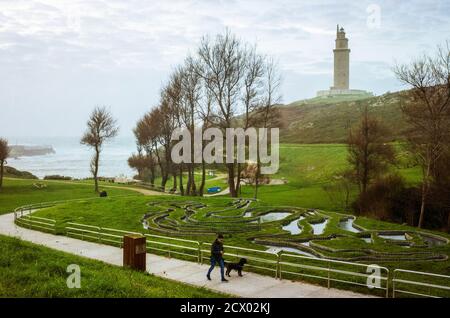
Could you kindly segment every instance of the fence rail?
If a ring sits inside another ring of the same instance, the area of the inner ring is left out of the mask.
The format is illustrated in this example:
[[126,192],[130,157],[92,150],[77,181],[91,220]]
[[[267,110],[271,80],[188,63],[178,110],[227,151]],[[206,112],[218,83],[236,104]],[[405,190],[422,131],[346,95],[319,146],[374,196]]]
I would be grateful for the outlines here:
[[[280,280],[287,276],[302,276],[326,281],[329,289],[332,282],[368,287],[367,281],[372,276],[368,270],[372,265],[328,259],[324,259],[288,253],[283,251],[276,254],[266,251],[229,245],[225,245],[225,255],[236,260],[240,258],[246,258],[249,262],[245,265],[251,268],[272,273],[274,277]],[[146,248],[148,252],[155,251],[166,254],[170,257],[174,255],[192,259],[201,264],[210,257],[210,243],[153,234],[149,234],[71,222],[67,222],[65,226],[61,228],[66,235],[97,242],[117,245],[122,248],[124,234],[139,234],[148,238]],[[436,290],[450,292],[450,276],[399,269],[395,269],[391,280],[389,269],[385,267],[376,266],[380,271],[378,278],[382,284],[372,284],[371,288],[383,290],[385,297],[389,297],[390,279],[392,283],[392,297],[402,294],[425,297],[437,297],[430,292]],[[46,230],[56,233],[56,220],[33,216],[32,212],[40,208],[54,205],[56,203],[44,203],[46,204],[30,205],[16,209],[14,213],[16,224],[26,227]],[[428,279],[433,278],[442,281],[448,279],[447,285],[436,283],[424,282],[410,277],[415,275],[422,279]],[[426,288],[429,293],[419,292],[420,288]],[[409,278],[400,278],[400,274],[408,274]],[[398,285],[415,287],[411,289],[407,289]],[[361,282],[364,278],[365,282]]]
[[[374,289],[379,289],[385,291],[385,297],[389,297],[389,269],[385,267],[337,260],[316,258],[301,255],[297,255],[289,253],[281,252],[279,266],[279,277],[281,280],[283,274],[298,276],[308,277],[327,281],[327,287],[330,288],[332,282],[336,282],[360,286],[365,286]],[[367,283],[373,277],[373,271],[380,271],[375,277],[378,281]],[[290,258],[302,262],[285,261],[284,258]],[[348,277],[360,279],[360,281],[345,279]],[[359,268],[361,271],[354,271]],[[310,273],[312,270],[314,274]]]
[[[395,298],[399,294],[405,294],[415,296],[425,297],[432,298],[438,298],[443,297],[435,294],[441,291],[448,291],[450,294],[450,276],[438,274],[423,272],[399,269],[395,269],[393,272],[393,276],[392,280],[393,288],[392,297]],[[442,282],[446,280],[448,285],[444,285],[436,283],[429,283],[430,279],[432,280],[434,279]],[[403,274],[407,274],[409,277],[416,276],[418,277],[420,281],[409,278],[400,278],[398,277]],[[412,286],[416,288],[413,290],[407,288],[413,287]],[[426,293],[422,290],[429,291]],[[426,279],[426,282],[422,281]]]

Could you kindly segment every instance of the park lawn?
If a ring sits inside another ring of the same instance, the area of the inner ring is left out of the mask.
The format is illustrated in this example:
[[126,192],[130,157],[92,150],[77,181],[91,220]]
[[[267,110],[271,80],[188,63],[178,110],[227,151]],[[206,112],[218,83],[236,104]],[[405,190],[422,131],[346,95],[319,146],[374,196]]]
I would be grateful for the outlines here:
[[[21,179],[5,178],[2,189],[0,191],[0,214],[11,212],[16,208],[24,205],[63,200],[68,200],[84,198],[94,198],[99,195],[95,193],[92,185],[82,183],[78,184],[71,182],[62,181],[40,180]],[[124,189],[105,187],[103,189],[107,191],[109,196],[126,195],[136,195],[136,192]],[[38,188],[33,185],[36,183],[47,185],[43,188]]]
[[[186,298],[227,297],[227,295],[162,278],[146,273],[139,272],[111,265],[98,261],[58,251],[38,245],[22,241],[18,239],[0,235],[0,243],[2,247],[2,253],[0,253],[0,297],[138,297],[167,298],[171,297]],[[81,274],[81,288],[68,289],[66,281],[69,274],[65,271],[70,264],[76,264],[80,266]]]
[[[279,204],[336,211],[348,212],[343,206],[341,202],[336,202],[330,196],[324,188],[324,186],[328,185],[335,179],[336,175],[348,168],[347,157],[348,153],[346,144],[280,144],[280,164],[279,171],[271,178],[287,180],[287,184],[281,185],[263,185],[258,188],[258,198],[270,204]],[[401,165],[391,169],[403,176],[408,184],[413,185],[420,181],[420,167],[415,167],[405,168]],[[242,197],[254,197],[254,186],[242,186]],[[397,150],[400,162],[404,160],[405,155],[401,144],[395,142],[394,146]],[[350,201],[351,203],[357,194],[356,186],[350,194]]]
[[[144,229],[141,220],[145,213],[165,211],[169,205],[170,201],[179,201],[181,205],[187,201],[207,204],[207,208],[201,208],[193,217],[199,221],[210,221],[211,217],[205,216],[208,211],[222,211],[233,200],[225,197],[209,197],[199,198],[172,196],[147,197],[139,196],[131,196],[122,198],[107,198],[103,200],[90,200],[66,203],[37,211],[34,215],[56,220],[58,233],[64,235],[64,227],[71,222],[150,234],[167,235]],[[387,244],[384,239],[374,236],[372,244],[365,243],[357,234],[339,228],[339,222],[345,215],[339,213],[327,211],[319,211],[319,216],[327,218],[328,223],[323,234],[318,236],[311,235],[310,218],[306,218],[299,223],[304,230],[298,235],[291,235],[292,239],[305,239],[312,240],[316,244],[336,249],[336,252],[321,251],[325,256],[336,257],[361,256],[367,255],[364,251],[369,248],[380,253],[394,253],[432,251],[433,253],[450,254],[450,248],[448,244],[431,248],[425,250],[419,246],[406,249],[395,244]],[[252,243],[252,237],[259,237],[263,235],[289,235],[280,228],[299,217],[299,213],[306,210],[300,210],[281,221],[267,223],[258,231],[246,231],[239,233],[231,233],[226,236],[226,245],[245,247],[260,250],[265,250],[263,245]],[[450,267],[449,259],[437,261],[418,260],[410,261],[383,260],[379,265],[388,267],[391,271],[396,268],[437,273],[448,275]],[[399,224],[379,221],[364,217],[358,217],[354,223],[370,231],[383,230],[398,230],[412,233],[417,239],[416,228]],[[265,211],[282,211],[287,208],[286,202],[275,204],[262,201],[255,202],[252,214]],[[215,238],[211,235],[184,233],[177,237],[204,242],[210,242]],[[170,212],[169,220],[180,221],[185,211],[179,207]],[[243,209],[231,209],[220,213],[224,215],[241,215]],[[328,237],[335,234],[344,235],[337,239],[320,241],[320,237]],[[424,232],[436,234],[450,239],[450,235],[436,231],[420,230]],[[366,292],[364,289],[355,289],[348,286],[338,284],[336,287]],[[314,279],[304,279],[313,283],[322,283]],[[351,256],[347,249],[356,249]],[[379,262],[371,259],[370,264]],[[159,202],[154,206],[148,204]]]
[[[280,168],[275,178],[284,178],[294,185],[307,185],[328,182],[332,181],[334,176],[349,167],[347,161],[348,151],[346,144],[280,144]],[[408,160],[402,144],[394,143],[393,145],[397,152],[398,166],[392,168],[392,172],[396,172],[405,177],[406,181],[412,184],[417,183],[420,179],[420,167],[405,168],[404,162]]]

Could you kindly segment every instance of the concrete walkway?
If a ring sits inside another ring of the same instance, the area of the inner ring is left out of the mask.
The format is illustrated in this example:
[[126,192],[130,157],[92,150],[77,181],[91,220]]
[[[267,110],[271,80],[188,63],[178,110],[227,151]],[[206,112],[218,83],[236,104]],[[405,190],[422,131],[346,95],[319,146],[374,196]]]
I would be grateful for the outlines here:
[[[366,297],[368,296],[352,292],[328,288],[303,283],[277,279],[252,273],[244,272],[244,277],[238,277],[236,272],[232,273],[228,283],[220,283],[219,267],[215,269],[212,275],[212,281],[208,281],[205,276],[208,266],[186,261],[149,254],[147,254],[147,267],[149,272],[158,276],[197,286],[208,288],[212,290],[242,297],[269,298],[328,297]],[[122,266],[122,250],[119,248],[80,240],[63,236],[58,236],[19,227],[14,224],[14,214],[0,215],[0,234],[17,237],[23,240],[38,244],[61,251],[102,261],[113,265]]]

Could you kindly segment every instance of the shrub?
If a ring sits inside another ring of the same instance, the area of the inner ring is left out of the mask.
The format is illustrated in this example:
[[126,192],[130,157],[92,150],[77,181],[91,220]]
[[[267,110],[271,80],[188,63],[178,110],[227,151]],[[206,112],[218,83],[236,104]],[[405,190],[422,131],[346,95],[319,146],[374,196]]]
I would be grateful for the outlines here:
[[72,180],[72,177],[67,176],[55,175],[48,175],[50,176],[46,176],[45,175],[44,180]]

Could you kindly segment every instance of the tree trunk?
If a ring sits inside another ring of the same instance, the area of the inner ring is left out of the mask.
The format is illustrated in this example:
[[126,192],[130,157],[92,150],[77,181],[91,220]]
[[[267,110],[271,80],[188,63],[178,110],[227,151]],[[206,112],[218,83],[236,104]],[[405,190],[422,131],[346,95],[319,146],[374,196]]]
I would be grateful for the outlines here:
[[155,177],[155,168],[153,164],[152,165],[150,168],[150,182],[153,186],[154,185]]
[[240,163],[238,163],[237,166],[236,189],[236,193],[239,193],[241,196],[241,177],[242,167]]
[[195,167],[193,163],[192,165],[191,176],[192,184],[191,195],[192,195],[196,196],[197,194],[196,184],[195,179]]
[[422,228],[423,224],[424,215],[425,209],[425,196],[426,198],[425,191],[425,184],[423,184],[422,187],[421,204],[420,213],[419,217],[418,228]]
[[202,162],[202,177],[199,192],[199,196],[203,196],[204,192],[205,183],[206,179],[206,165],[204,159]]
[[98,174],[99,162],[100,152],[98,146],[96,146],[95,149],[95,154],[94,171],[94,178],[95,192],[97,193],[99,192],[98,181]]
[[161,186],[163,189],[164,190],[165,190],[165,186],[167,182],[168,177],[165,173],[163,176],[162,174]]
[[0,190],[2,187],[3,182],[4,168],[4,160],[1,160],[0,163]]
[[234,178],[234,164],[232,163],[228,164],[227,163],[228,177],[228,182],[230,194],[231,197],[237,197]]
[[[156,157],[157,157],[157,162],[160,168],[162,180],[165,179],[164,178],[165,172],[164,165],[162,163],[156,143],[154,145]],[[161,183],[162,188],[163,187],[165,186],[165,181],[163,186],[163,181]]]
[[418,228],[422,228],[424,220],[425,207],[426,203],[426,197],[429,187],[429,176],[430,174],[431,164],[428,164],[427,167],[422,186],[421,201],[420,215],[419,216]]
[[185,195],[183,183],[183,163],[180,163],[179,170],[179,186],[181,195],[183,196]]
[[259,155],[258,153],[257,168],[255,174],[255,186],[254,199],[257,199],[258,193],[259,180],[260,172],[260,164]]
[[191,164],[188,164],[187,167],[187,175],[188,179],[187,180],[186,191],[186,195],[191,195],[192,184],[191,173]]
[[173,186],[172,188],[175,192],[177,188],[177,176],[175,172],[176,171],[174,168],[173,179]]

